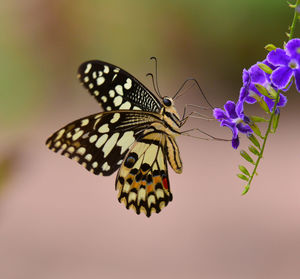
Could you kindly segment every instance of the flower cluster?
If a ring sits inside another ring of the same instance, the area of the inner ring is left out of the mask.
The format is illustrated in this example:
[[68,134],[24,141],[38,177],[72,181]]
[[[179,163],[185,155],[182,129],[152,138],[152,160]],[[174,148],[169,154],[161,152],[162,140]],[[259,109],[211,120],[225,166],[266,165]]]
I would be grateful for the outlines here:
[[[286,96],[280,92],[284,92],[289,89],[294,78],[297,91],[300,92],[300,39],[291,39],[286,45],[284,49],[272,47],[265,60],[256,63],[247,70],[243,69],[243,85],[240,91],[239,100],[235,103],[229,100],[224,106],[224,110],[219,108],[214,108],[214,117],[221,122],[221,126],[226,126],[230,128],[233,134],[232,141],[232,147],[236,149],[239,145],[239,132],[249,135],[253,133],[255,126],[251,119],[244,114],[244,103],[253,104],[258,103],[266,113],[271,113],[273,110],[278,116],[280,107],[284,107],[287,102]],[[273,107],[276,101],[276,108]]]

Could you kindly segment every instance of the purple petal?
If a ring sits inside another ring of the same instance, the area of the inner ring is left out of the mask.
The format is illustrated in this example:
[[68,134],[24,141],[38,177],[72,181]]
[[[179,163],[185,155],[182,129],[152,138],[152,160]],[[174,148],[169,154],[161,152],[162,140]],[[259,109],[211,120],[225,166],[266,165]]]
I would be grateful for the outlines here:
[[234,138],[232,138],[232,147],[235,149],[237,149],[239,145],[239,137],[238,136]]
[[285,95],[281,94],[280,93],[279,101],[277,105],[279,107],[284,107],[286,105],[287,101],[287,97]]
[[224,106],[225,110],[230,118],[232,119],[236,119],[238,117],[235,111],[235,107],[236,107],[235,103],[231,101],[227,101],[227,102]]
[[243,78],[243,85],[246,86],[250,83],[250,75],[248,71],[249,70],[243,69],[242,80]]
[[289,41],[286,45],[286,50],[288,55],[295,57],[299,57],[300,55],[300,39],[293,39]]
[[220,120],[227,118],[227,116],[226,116],[224,111],[223,110],[219,108],[215,108],[213,111],[213,116],[214,114],[215,119]]
[[244,101],[247,96],[248,98],[249,93],[248,89],[244,88],[246,87],[241,87],[240,92],[239,101]]
[[264,85],[267,81],[266,76],[263,70],[258,67],[260,66],[256,65],[253,65],[249,70],[251,78],[251,81],[254,83],[258,83],[262,85]]
[[275,70],[277,67],[270,63],[268,63],[270,62],[266,59],[261,62],[261,63],[265,64],[271,68],[273,70]]
[[244,114],[243,101],[238,101],[236,105],[236,112],[239,118],[243,119],[244,118]]
[[280,89],[286,87],[290,80],[293,74],[293,70],[291,68],[284,66],[276,69],[271,75],[271,79],[273,84]]
[[245,125],[242,123],[238,123],[236,126],[239,132],[240,131],[241,133],[248,134],[246,133],[251,133],[253,132],[251,128],[250,129],[249,125]]
[[[279,101],[277,105],[277,107],[284,107],[286,105],[287,101],[287,97],[282,94],[280,94]],[[264,97],[264,99],[268,106],[271,112],[273,109],[274,103],[274,99],[271,99],[267,97]]]
[[290,60],[290,57],[286,54],[284,50],[277,48],[277,49],[270,52],[267,56],[267,60],[272,64],[275,66],[287,66]]
[[234,122],[227,120],[222,120],[221,125],[222,126],[223,126],[227,127],[231,129],[233,134],[233,137],[237,137],[238,133],[238,129],[236,128],[236,124]]
[[297,91],[300,92],[300,70],[298,69],[294,71],[295,81]]

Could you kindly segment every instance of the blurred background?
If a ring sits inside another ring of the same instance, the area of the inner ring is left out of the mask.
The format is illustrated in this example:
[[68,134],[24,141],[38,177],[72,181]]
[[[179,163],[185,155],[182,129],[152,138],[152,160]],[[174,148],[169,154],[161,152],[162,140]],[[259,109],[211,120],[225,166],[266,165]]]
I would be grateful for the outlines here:
[[[300,162],[298,108],[300,97],[294,89],[289,90],[287,107],[282,110],[279,128],[275,136],[271,136],[251,190],[246,196],[241,196],[243,182],[236,178],[237,166],[243,162],[237,151],[233,150],[229,143],[205,141],[182,137],[178,139],[184,166],[183,174],[179,175],[170,170],[170,178],[174,201],[159,214],[154,215],[149,219],[127,210],[118,201],[114,186],[115,177],[98,177],[89,173],[79,165],[48,150],[44,143],[48,136],[67,123],[100,110],[99,106],[77,81],[76,72],[79,65],[89,59],[100,59],[117,65],[127,70],[152,90],[152,81],[144,75],[154,71],[154,64],[148,58],[155,55],[158,59],[158,76],[161,93],[172,97],[187,77],[196,77],[210,102],[219,108],[229,99],[236,101],[241,85],[241,72],[266,56],[265,45],[269,42],[281,47],[288,27],[292,20],[293,12],[284,0],[216,1],[179,0],[167,1],[116,0],[112,1],[62,1],[39,0],[19,1],[13,0],[2,3],[0,13],[0,101],[0,277],[4,279],[51,278],[61,279],[134,278],[300,278],[300,191],[298,174]],[[232,135],[216,123],[194,119],[190,124],[216,136],[228,138]],[[177,102],[180,112],[185,102],[196,102],[198,95],[200,104],[205,105],[196,88],[189,86],[184,97]],[[249,114],[258,114],[256,106],[246,108]],[[248,142],[243,137],[244,147]]]

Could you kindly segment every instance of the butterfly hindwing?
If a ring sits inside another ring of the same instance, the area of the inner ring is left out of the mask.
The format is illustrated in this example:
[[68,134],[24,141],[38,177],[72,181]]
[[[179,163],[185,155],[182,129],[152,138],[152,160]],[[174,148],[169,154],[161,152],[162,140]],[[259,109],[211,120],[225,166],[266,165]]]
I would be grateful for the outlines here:
[[78,70],[78,76],[80,80],[90,93],[102,106],[105,111],[118,110],[141,110],[151,112],[159,112],[161,108],[161,104],[157,99],[146,87],[130,74],[120,68],[108,63],[96,60],[92,60],[81,64]]
[[75,160],[82,165],[88,170],[94,172],[95,174],[110,175],[120,167],[129,149],[136,139],[142,136],[143,132],[149,125],[157,120],[154,114],[138,111],[118,111],[116,112],[105,112],[96,114],[80,119],[69,124],[56,132],[48,139],[46,143],[49,148],[56,152],[61,151],[61,154]]
[[119,192],[118,200],[125,204],[127,208],[131,208],[135,210],[137,214],[144,212],[149,218],[152,212],[159,213],[172,199],[172,194],[170,190],[166,157],[164,151],[164,147],[166,140],[166,135],[162,133],[155,133],[155,132],[147,135],[135,143],[124,160],[116,179],[116,188]]

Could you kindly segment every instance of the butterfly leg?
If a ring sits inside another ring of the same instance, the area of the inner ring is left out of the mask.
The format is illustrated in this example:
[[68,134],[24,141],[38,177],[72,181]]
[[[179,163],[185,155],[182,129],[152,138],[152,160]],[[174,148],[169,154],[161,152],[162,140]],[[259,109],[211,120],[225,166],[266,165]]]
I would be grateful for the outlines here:
[[[181,132],[181,135],[183,135],[195,138],[207,140],[225,141],[231,141],[231,139],[226,139],[215,137],[205,132],[198,128],[195,128],[187,130]],[[192,132],[195,131],[200,132],[200,133],[205,135],[209,137],[208,138],[200,137],[191,135],[190,132]]]

